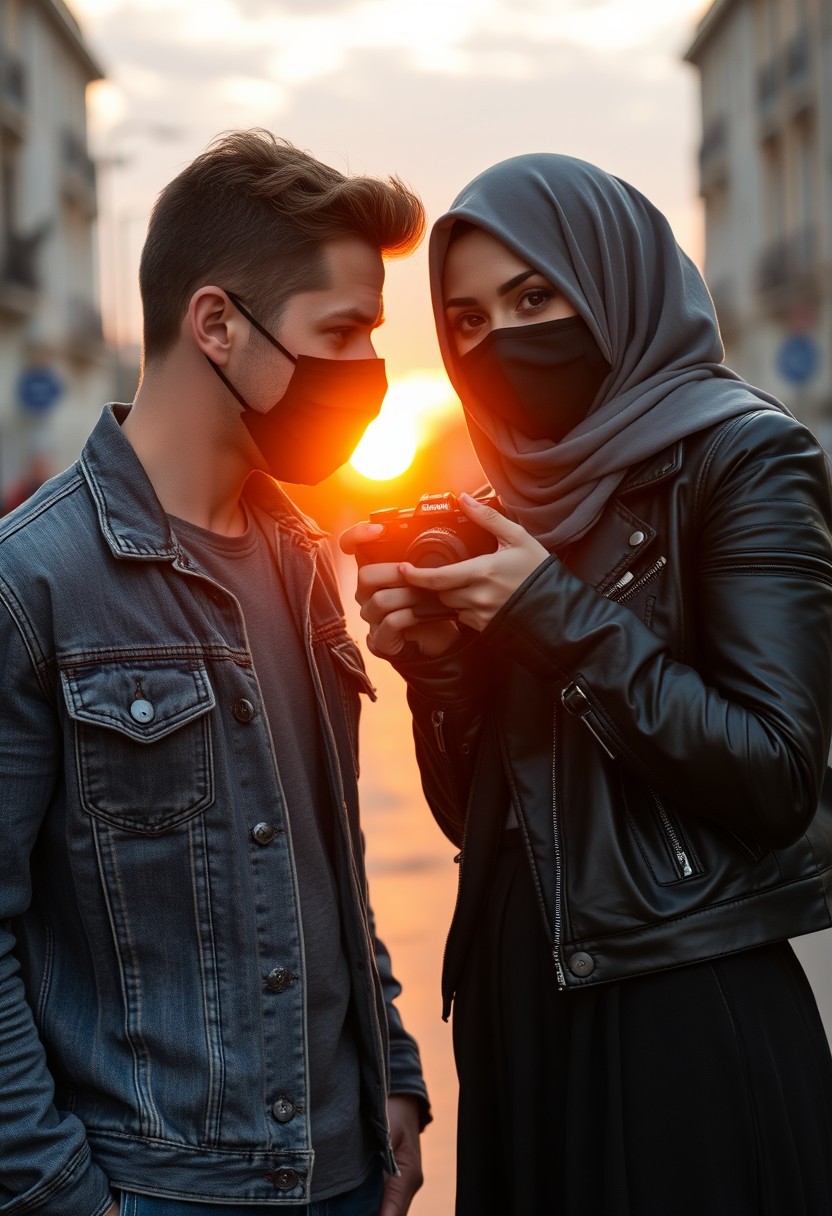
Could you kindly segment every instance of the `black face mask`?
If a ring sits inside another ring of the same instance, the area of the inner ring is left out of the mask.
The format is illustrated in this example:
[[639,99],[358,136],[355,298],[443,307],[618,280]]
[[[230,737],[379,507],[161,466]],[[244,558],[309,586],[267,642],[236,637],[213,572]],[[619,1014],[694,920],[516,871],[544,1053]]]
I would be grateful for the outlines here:
[[475,347],[459,358],[461,376],[480,404],[531,438],[559,442],[586,417],[603,382],[611,370],[584,320],[576,316],[541,323],[493,330]]
[[281,399],[265,413],[254,411],[210,357],[209,364],[244,409],[242,419],[274,477],[291,483],[314,485],[322,481],[348,460],[368,425],[379,413],[388,386],[383,359],[339,360],[292,354],[252,316],[234,295],[226,293],[237,309],[275,347],[296,366]]

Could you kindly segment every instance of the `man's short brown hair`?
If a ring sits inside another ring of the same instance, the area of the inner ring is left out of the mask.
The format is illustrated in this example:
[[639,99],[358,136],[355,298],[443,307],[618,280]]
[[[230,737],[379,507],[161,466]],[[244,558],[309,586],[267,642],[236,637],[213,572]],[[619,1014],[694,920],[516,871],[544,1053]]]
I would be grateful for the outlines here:
[[299,291],[326,287],[322,247],[330,240],[356,234],[388,257],[412,252],[424,234],[425,218],[421,201],[396,176],[385,180],[364,176],[347,176],[267,131],[258,129],[228,132],[218,138],[162,190],[153,209],[141,258],[139,278],[144,318],[144,360],[162,357],[175,345],[192,294],[210,282],[238,295],[264,324],[275,325],[288,299]]

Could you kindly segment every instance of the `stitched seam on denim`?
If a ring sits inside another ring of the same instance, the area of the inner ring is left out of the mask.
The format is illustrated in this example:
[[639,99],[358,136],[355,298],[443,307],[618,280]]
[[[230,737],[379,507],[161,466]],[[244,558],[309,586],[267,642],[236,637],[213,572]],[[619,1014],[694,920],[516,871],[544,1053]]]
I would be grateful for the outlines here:
[[[214,1146],[220,1138],[222,1109],[225,1085],[225,1056],[222,1039],[222,1012],[211,898],[210,877],[207,867],[203,864],[200,877],[204,895],[204,907],[207,942],[203,941],[201,912],[196,864],[195,833],[199,830],[202,844],[201,857],[204,863],[208,853],[204,817],[190,821],[188,833],[195,925],[198,942],[207,1056],[208,1084],[204,1131],[206,1142]],[[211,1004],[216,1012],[212,1020]],[[209,975],[211,993],[209,998]]]
[[[101,826],[96,819],[91,820],[102,893],[107,909],[120,979],[125,1015],[124,1034],[133,1055],[133,1079],[141,1132],[161,1133],[162,1122],[153,1100],[150,1079],[152,1063],[141,1029],[141,994],[135,953],[126,917],[122,917],[119,929],[112,894],[122,895],[117,858],[108,829]],[[131,995],[123,946],[131,957],[134,972],[133,983],[137,998],[134,1003]],[[108,870],[112,877],[112,886],[107,883],[105,876]],[[106,846],[109,867],[104,863],[103,850]],[[141,1072],[145,1073],[146,1083],[142,1083]],[[131,1028],[131,1014],[136,1024]]]
[[48,678],[48,660],[41,650],[34,625],[24,607],[14,591],[0,576],[0,598],[5,606],[20,635],[36,677],[43,693],[49,704],[54,705],[56,701],[55,692]]

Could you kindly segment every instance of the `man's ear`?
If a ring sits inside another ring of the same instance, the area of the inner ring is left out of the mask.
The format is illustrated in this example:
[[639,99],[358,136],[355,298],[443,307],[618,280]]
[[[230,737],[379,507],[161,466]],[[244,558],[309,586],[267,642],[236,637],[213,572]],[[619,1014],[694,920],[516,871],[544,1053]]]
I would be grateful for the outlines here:
[[219,366],[224,366],[228,361],[232,346],[248,336],[241,332],[248,326],[223,290],[215,286],[208,285],[200,288],[191,296],[185,321],[186,332],[199,350]]

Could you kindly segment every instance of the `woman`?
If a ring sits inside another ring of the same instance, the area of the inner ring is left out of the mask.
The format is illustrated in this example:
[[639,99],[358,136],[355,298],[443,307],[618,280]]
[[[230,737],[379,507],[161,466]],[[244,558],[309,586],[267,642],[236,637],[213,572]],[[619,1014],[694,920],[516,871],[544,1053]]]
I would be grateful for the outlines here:
[[[474,446],[506,514],[464,499],[465,515],[496,537],[497,551],[436,570],[403,562],[363,565],[357,589],[373,650],[391,659],[406,678],[425,793],[439,825],[460,848],[460,888],[443,973],[446,1013],[454,1001],[454,1042],[460,1081],[458,1215],[819,1216],[832,1212],[832,1062],[814,998],[786,938],[829,926],[832,900],[832,802],[823,783],[832,722],[832,505],[824,455],[811,435],[775,400],[728,371],[707,289],[660,213],[632,187],[579,160],[544,154],[515,157],[486,171],[465,189],[431,234],[432,288],[442,355],[463,404]],[[379,537],[380,529],[360,524],[343,539],[350,551]],[[439,597],[454,619],[425,620],[424,593]]]

